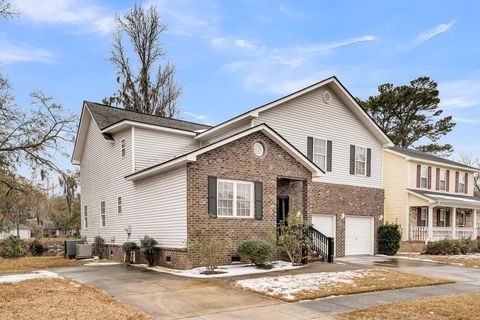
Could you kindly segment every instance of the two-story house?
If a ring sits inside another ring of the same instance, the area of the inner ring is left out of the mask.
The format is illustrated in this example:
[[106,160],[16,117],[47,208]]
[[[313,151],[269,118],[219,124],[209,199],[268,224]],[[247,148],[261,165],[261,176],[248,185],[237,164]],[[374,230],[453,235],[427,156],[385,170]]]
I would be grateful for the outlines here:
[[401,225],[403,230],[402,241],[434,241],[446,238],[477,238],[478,220],[477,211],[480,207],[480,198],[474,196],[474,176],[479,170],[460,163],[419,151],[397,147],[385,148],[384,157],[385,221],[390,222],[395,222]]
[[160,263],[183,268],[199,265],[199,256],[188,249],[188,243],[192,238],[196,224],[204,219],[215,225],[219,233],[228,234],[233,240],[233,246],[223,248],[225,264],[236,257],[236,247],[245,240],[265,236],[292,212],[299,212],[319,231],[329,237],[334,237],[336,255],[373,254],[376,250],[376,230],[383,222],[384,197],[383,184],[383,149],[393,144],[334,76],[294,93],[246,112],[214,127],[137,113],[90,102],[84,104],[72,162],[79,165],[81,174],[82,235],[91,241],[97,234],[105,238],[114,255],[122,243],[128,240],[137,241],[147,234],[159,241]]

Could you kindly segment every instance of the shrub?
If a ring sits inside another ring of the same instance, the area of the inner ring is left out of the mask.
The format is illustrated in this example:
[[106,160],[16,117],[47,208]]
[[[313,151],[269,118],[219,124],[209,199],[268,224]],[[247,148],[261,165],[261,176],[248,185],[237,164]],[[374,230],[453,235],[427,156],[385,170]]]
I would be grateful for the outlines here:
[[460,245],[460,249],[463,255],[464,254],[474,253],[478,252],[478,240],[464,239],[462,239]]
[[45,249],[44,245],[38,240],[36,239],[32,241],[29,246],[29,251],[32,256],[42,256],[45,250]]
[[93,249],[93,254],[94,256],[98,256],[101,260],[102,259],[104,254],[105,248],[105,241],[101,236],[97,236],[94,238]]
[[155,247],[158,243],[156,240],[146,235],[145,235],[144,239],[140,241],[140,249],[142,253],[143,253],[149,264],[149,266],[153,266],[155,261]]
[[192,231],[192,235],[188,243],[189,251],[195,252],[200,258],[200,262],[206,269],[206,274],[216,273],[215,270],[218,266],[225,255],[225,249],[231,247],[232,243],[231,239],[228,235],[219,233],[215,226],[215,219],[211,218],[209,214],[204,214],[200,222],[196,224]]
[[263,240],[258,239],[249,240],[244,242],[239,246],[237,250],[240,255],[245,259],[249,260],[255,265],[260,267],[265,266],[265,263],[269,260],[272,255],[272,246],[267,242]]
[[132,263],[132,253],[140,248],[138,246],[135,242],[125,242],[122,246],[122,250],[124,251],[125,255],[125,263],[130,264]]
[[426,254],[435,255],[454,255],[467,253],[467,247],[465,241],[457,240],[445,239],[440,241],[432,242],[428,242],[425,252]]
[[293,265],[299,265],[308,257],[311,251],[311,241],[305,235],[309,227],[308,223],[303,221],[301,213],[291,213],[287,219],[287,223],[279,226],[278,246],[286,253]]
[[7,258],[16,258],[24,256],[26,252],[25,248],[25,244],[23,240],[20,239],[13,236],[10,236],[6,242],[4,250],[4,256]]
[[379,227],[378,234],[378,242],[379,246],[378,250],[380,254],[383,254],[392,256],[396,254],[400,247],[401,235],[401,229],[400,225],[388,223]]

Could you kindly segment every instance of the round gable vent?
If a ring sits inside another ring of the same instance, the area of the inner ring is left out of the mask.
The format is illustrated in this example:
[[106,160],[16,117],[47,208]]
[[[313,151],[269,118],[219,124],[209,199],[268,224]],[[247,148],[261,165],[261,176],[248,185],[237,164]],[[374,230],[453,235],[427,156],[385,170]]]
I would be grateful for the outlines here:
[[259,142],[255,142],[253,146],[253,150],[256,156],[261,157],[264,153],[264,148],[263,144]]
[[323,95],[323,99],[326,103],[330,103],[331,101],[331,95],[329,91],[324,91]]

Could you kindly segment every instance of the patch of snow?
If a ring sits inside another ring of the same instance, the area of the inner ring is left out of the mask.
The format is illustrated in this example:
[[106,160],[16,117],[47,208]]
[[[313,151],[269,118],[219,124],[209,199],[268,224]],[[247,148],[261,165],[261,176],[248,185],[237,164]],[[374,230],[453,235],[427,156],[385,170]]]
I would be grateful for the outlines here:
[[273,261],[271,269],[262,269],[250,264],[240,264],[220,266],[215,270],[223,273],[207,275],[201,273],[207,269],[203,267],[185,270],[173,269],[159,266],[149,267],[144,264],[135,264],[131,266],[141,267],[158,272],[162,272],[185,277],[198,278],[217,278],[237,276],[245,275],[266,273],[271,272],[292,270],[304,267],[305,266],[293,266],[292,263],[283,261]]
[[84,264],[86,266],[101,266],[116,265],[121,263],[118,262],[92,262]]
[[63,278],[56,273],[48,271],[36,271],[32,273],[20,274],[16,274],[10,275],[0,276],[0,283],[13,283],[22,281],[26,280],[39,279],[60,278]]
[[291,275],[272,277],[266,277],[254,279],[239,280],[235,282],[234,286],[258,292],[271,296],[280,296],[287,300],[294,300],[296,294],[304,292],[310,292],[332,288],[336,286],[340,283],[355,285],[354,280],[360,278],[377,275],[378,269],[369,269],[365,270],[358,270],[338,272],[326,272]]
[[476,253],[475,254],[459,255],[441,256],[443,257],[447,257],[449,259],[460,259],[471,260],[480,259],[480,254]]

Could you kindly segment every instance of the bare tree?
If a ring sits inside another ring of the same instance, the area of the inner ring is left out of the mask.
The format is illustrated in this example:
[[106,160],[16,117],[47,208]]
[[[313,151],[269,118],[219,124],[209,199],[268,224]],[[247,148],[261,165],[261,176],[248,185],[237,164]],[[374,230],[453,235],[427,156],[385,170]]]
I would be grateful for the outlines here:
[[79,173],[78,171],[73,171],[68,170],[61,173],[58,178],[59,180],[59,184],[63,189],[63,193],[66,201],[67,209],[68,219],[71,219],[72,215],[72,210],[73,202],[75,198],[75,194],[78,187],[78,183]]
[[[104,103],[124,106],[128,110],[170,118],[178,116],[176,102],[182,91],[181,87],[175,81],[176,68],[172,63],[164,61],[166,57],[160,38],[166,27],[161,21],[155,6],[146,9],[135,3],[134,8],[127,12],[123,17],[117,16],[115,18],[118,28],[114,38],[110,61],[117,68],[117,82],[120,87],[113,96],[103,99]],[[135,55],[136,67],[131,64],[123,42],[123,34],[127,35]]]
[[[462,152],[460,156],[460,162],[468,166],[480,169],[480,158],[476,157],[472,155],[474,154]],[[474,173],[474,191],[476,195],[480,195],[480,177],[478,173]]]
[[16,12],[13,6],[9,1],[5,0],[0,0],[0,18],[8,18],[13,17],[18,15],[18,12]]

